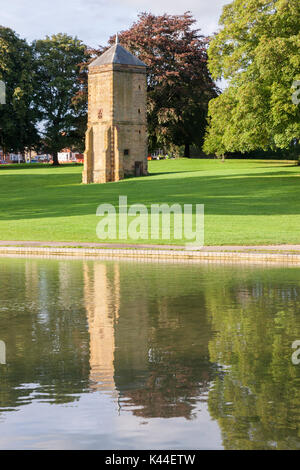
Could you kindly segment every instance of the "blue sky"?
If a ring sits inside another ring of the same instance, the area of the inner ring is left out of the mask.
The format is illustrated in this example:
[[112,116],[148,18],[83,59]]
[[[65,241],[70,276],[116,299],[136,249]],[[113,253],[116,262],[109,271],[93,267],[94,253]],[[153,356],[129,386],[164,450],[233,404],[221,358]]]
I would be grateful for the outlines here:
[[181,14],[189,9],[197,20],[197,25],[204,34],[209,34],[217,30],[219,17],[224,4],[229,3],[229,0],[187,0],[183,1],[169,0],[66,0],[0,0],[0,25],[12,28],[22,37],[30,41],[61,32],[76,36],[90,46],[95,47],[101,44],[106,44],[109,36],[129,27],[137,17],[138,12],[145,11],[150,11],[155,14],[161,14],[166,12],[172,14]]

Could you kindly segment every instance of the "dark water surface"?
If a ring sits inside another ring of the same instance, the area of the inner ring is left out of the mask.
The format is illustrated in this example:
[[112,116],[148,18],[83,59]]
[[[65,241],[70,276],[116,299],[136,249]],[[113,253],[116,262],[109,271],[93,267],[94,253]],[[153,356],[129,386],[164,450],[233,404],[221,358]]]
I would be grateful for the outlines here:
[[292,343],[300,337],[300,268],[264,267],[247,265],[193,264],[24,258],[0,258],[0,339],[6,345],[6,364],[0,364],[0,449],[146,449],[150,448],[173,449],[300,449],[300,366],[292,363]]

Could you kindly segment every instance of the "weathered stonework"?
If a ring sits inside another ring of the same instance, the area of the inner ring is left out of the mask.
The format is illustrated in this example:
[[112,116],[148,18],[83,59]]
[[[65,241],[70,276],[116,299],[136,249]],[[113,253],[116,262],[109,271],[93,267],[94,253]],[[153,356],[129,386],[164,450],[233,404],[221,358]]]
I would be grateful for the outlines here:
[[117,44],[89,65],[88,80],[88,126],[86,134],[86,146],[84,158],[83,183],[102,183],[121,180],[126,175],[134,175],[138,176],[147,174],[147,129],[146,106],[147,91],[146,86],[146,66],[121,46]]

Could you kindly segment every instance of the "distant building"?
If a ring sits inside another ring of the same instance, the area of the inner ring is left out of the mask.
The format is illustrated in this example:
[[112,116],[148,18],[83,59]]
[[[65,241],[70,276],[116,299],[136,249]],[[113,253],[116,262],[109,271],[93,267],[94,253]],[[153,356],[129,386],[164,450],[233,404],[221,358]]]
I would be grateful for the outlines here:
[[69,149],[63,149],[62,151],[58,153],[58,159],[59,163],[69,163],[67,162],[73,163],[77,162],[78,163],[83,163],[84,155],[81,153],[77,152],[73,152]]
[[0,151],[0,161],[4,162],[8,164],[19,163],[46,163],[51,161],[52,157],[48,154],[37,154],[37,152],[33,150],[27,150],[23,153],[14,153],[12,152],[4,154],[3,150],[1,148]]
[[1,150],[0,159],[3,161],[7,163],[25,163],[25,158],[23,154],[19,153],[8,153],[4,154]]

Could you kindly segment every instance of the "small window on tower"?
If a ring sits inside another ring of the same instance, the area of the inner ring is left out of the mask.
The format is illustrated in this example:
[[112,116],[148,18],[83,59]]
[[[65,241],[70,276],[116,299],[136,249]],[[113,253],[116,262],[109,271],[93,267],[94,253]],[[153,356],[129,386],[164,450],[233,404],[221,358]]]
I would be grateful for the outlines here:
[[139,115],[141,112],[141,110],[139,108],[138,111]]
[[124,156],[128,156],[129,154],[129,149],[124,149]]

